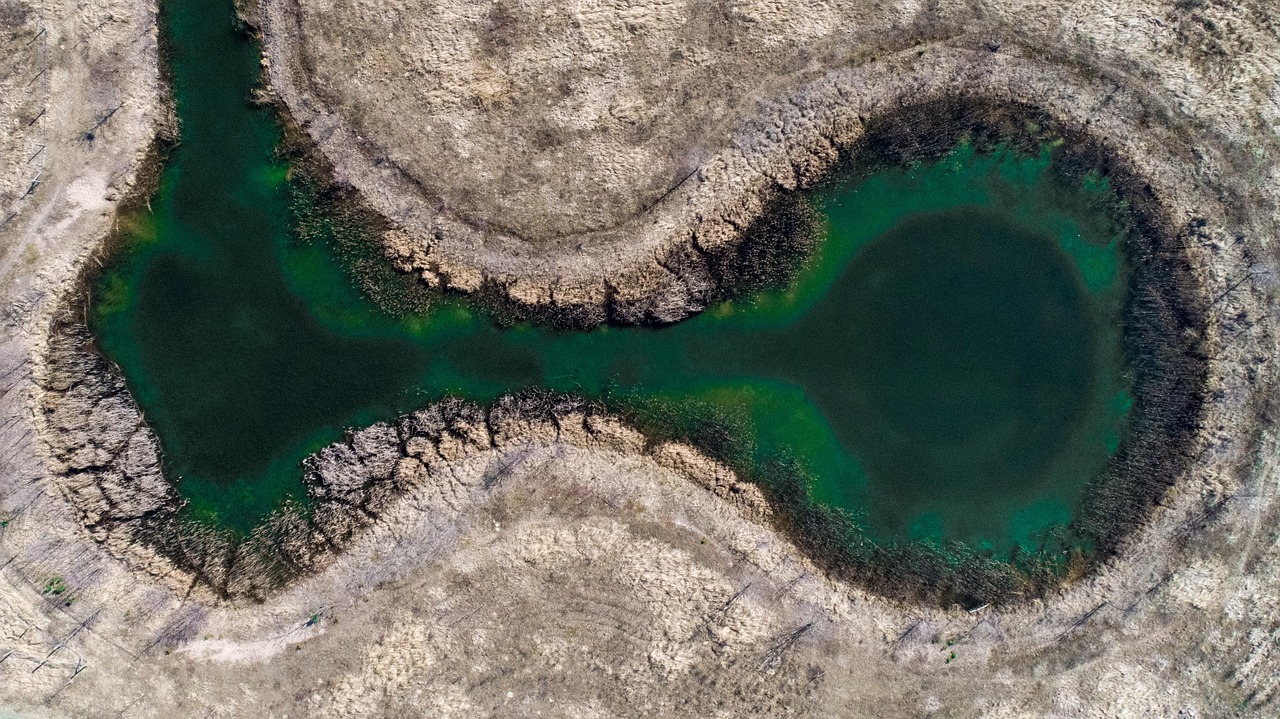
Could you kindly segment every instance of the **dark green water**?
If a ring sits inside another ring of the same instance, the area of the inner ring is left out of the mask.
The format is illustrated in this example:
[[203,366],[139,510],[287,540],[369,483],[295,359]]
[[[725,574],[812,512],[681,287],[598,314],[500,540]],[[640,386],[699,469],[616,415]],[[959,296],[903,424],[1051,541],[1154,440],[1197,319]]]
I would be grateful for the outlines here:
[[520,388],[539,386],[644,407],[685,407],[689,416],[730,418],[755,468],[776,456],[794,457],[813,478],[812,500],[849,510],[875,539],[957,539],[1005,556],[1015,547],[1038,548],[1048,530],[1069,524],[1087,482],[1102,471],[1120,443],[1131,404],[1120,323],[1128,280],[1117,230],[1098,208],[1106,181],[1065,188],[1051,173],[1051,147],[1032,157],[1005,149],[981,153],[963,144],[939,161],[828,184],[808,198],[825,216],[825,239],[794,285],[721,304],[677,326],[572,332],[526,326],[503,329],[461,299],[440,299],[426,314],[394,319],[360,293],[326,237],[303,241],[294,233],[288,168],[272,154],[281,137],[270,113],[246,102],[259,76],[258,49],[234,29],[230,2],[166,0],[163,14],[172,52],[172,75],[183,131],[149,212],[127,217],[129,247],[96,284],[92,320],[104,351],[119,364],[164,449],[169,470],[197,517],[248,530],[287,496],[301,492],[299,461],[352,426],[363,426],[453,394],[484,402]]

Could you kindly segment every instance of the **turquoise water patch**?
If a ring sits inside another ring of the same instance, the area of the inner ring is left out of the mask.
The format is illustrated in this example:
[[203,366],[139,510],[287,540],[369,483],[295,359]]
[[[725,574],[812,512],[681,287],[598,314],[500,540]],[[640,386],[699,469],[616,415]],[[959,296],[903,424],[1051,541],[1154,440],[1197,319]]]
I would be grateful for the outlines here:
[[235,29],[230,3],[169,0],[163,7],[182,133],[151,209],[122,219],[129,242],[95,286],[91,323],[104,351],[119,365],[165,452],[167,470],[197,518],[245,532],[289,498],[303,503],[300,462],[344,432],[453,395],[484,403],[522,388],[538,387],[596,398],[674,436],[693,437],[761,483],[779,459],[810,477],[808,500],[838,509],[875,541],[963,542],[998,557],[1071,544],[1070,523],[1088,482],[1102,472],[1123,439],[1131,402],[1121,321],[1129,277],[1104,178],[1068,184],[1053,172],[1053,146],[1031,156],[1002,147],[982,151],[963,143],[941,159],[902,168],[849,171],[802,197],[823,220],[822,242],[793,282],[724,303],[673,327],[570,331],[531,325],[504,327],[463,298],[437,297],[428,310],[393,317],[368,297],[342,258],[339,220],[316,216],[308,194],[274,152],[282,139],[270,112],[247,102],[259,76],[258,48]]

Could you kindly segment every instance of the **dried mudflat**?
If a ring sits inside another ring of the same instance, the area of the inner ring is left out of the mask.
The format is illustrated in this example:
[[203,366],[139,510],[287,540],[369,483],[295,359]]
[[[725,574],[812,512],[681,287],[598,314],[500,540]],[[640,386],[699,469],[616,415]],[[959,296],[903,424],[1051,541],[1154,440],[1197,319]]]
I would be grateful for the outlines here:
[[[346,180],[397,226],[388,239],[401,266],[458,289],[494,288],[521,302],[625,319],[674,320],[700,308],[713,279],[703,256],[730,247],[776,192],[808,182],[886,109],[956,93],[1027,103],[1091,134],[1148,181],[1209,302],[1210,400],[1190,468],[1113,562],[1046,599],[976,612],[895,604],[828,580],[765,522],[768,509],[726,471],[680,444],[648,448],[639,435],[607,418],[500,425],[460,420],[403,459],[386,428],[370,428],[326,452],[339,481],[366,489],[383,477],[407,477],[399,494],[318,571],[258,603],[217,601],[193,576],[120,533],[85,531],[86,506],[125,514],[138,498],[125,481],[86,499],[68,481],[66,448],[89,448],[75,459],[101,476],[145,474],[155,455],[132,445],[141,419],[125,396],[100,407],[91,383],[49,383],[49,321],[113,221],[113,204],[135,178],[164,116],[150,9],[122,0],[99,15],[71,4],[5,1],[0,10],[23,20],[0,39],[17,72],[4,75],[4,224],[1,228],[3,445],[0,492],[0,706],[30,716],[884,716],[1271,716],[1280,679],[1280,553],[1277,448],[1268,423],[1275,376],[1274,292],[1280,45],[1269,10],[1256,3],[899,3],[871,12],[821,5],[502,6],[472,18],[468,4],[266,2],[261,9],[273,88]],[[42,181],[25,196],[28,170],[8,149],[44,145]],[[22,85],[46,63],[54,81],[36,97]],[[52,400],[83,423],[34,416]],[[89,142],[83,133],[120,105]]]

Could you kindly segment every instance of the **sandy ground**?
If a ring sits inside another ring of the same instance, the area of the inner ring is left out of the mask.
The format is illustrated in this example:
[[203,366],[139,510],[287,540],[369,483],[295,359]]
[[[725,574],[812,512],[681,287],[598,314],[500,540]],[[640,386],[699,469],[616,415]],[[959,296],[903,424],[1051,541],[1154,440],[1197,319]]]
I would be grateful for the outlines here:
[[[865,23],[817,25],[808,45],[837,42],[847,30],[910,42],[852,62],[813,53],[806,72],[784,74],[740,95],[692,181],[635,220],[630,206],[605,207],[626,222],[654,223],[662,232],[634,236],[642,251],[694,232],[690,212],[733,202],[748,219],[771,187],[801,181],[795,169],[821,161],[815,137],[833,138],[833,124],[906,98],[927,99],[960,86],[985,95],[1030,100],[1103,139],[1151,181],[1206,288],[1214,310],[1208,340],[1213,395],[1193,466],[1115,561],[1047,600],[978,611],[896,605],[826,579],[767,525],[725,472],[678,445],[648,451],[624,426],[586,436],[530,425],[525,431],[434,448],[449,469],[404,492],[324,570],[258,603],[217,603],[122,564],[89,536],[57,473],[36,430],[33,379],[57,300],[109,228],[114,208],[164,116],[156,75],[154,8],[139,4],[13,3],[0,4],[5,58],[16,70],[3,76],[0,199],[15,217],[0,228],[0,377],[0,709],[27,717],[770,716],[1211,717],[1276,715],[1280,674],[1280,453],[1271,423],[1275,356],[1276,127],[1280,125],[1280,42],[1263,6],[1220,2],[931,3],[898,3]],[[359,153],[318,139],[337,167],[381,210],[381,201],[420,202],[364,178]],[[508,256],[501,238],[471,243],[442,239],[458,266],[482,273]],[[612,4],[591,19],[624,40],[633,33]],[[654,131],[660,158],[694,136],[679,128]],[[546,243],[538,266],[564,261],[563,244]],[[762,5],[753,17],[782,18],[783,6]],[[378,49],[383,33],[366,32],[367,53]],[[632,47],[605,45],[604,62]],[[352,29],[377,12],[349,15]],[[288,60],[272,60],[274,82]],[[306,3],[306,13],[339,6]],[[428,203],[421,217],[442,222]]]

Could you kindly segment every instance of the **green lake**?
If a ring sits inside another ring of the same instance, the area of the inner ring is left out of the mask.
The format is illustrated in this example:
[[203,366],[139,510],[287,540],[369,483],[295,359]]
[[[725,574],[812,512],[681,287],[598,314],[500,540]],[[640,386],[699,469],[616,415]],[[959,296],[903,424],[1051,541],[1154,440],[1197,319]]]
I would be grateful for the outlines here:
[[128,242],[93,287],[92,324],[102,349],[120,368],[165,452],[167,470],[197,517],[245,531],[301,489],[301,459],[353,428],[384,420],[452,394],[483,403],[528,386],[574,393],[633,408],[681,406],[690,417],[716,417],[734,426],[750,467],[763,468],[774,457],[790,457],[812,477],[811,500],[847,510],[873,540],[960,540],[999,556],[1042,547],[1049,532],[1069,526],[1087,484],[1104,470],[1124,437],[1132,402],[1121,320],[1129,281],[1121,231],[1103,210],[1107,182],[1097,178],[1069,188],[1052,171],[1053,147],[1031,154],[1001,147],[979,151],[964,142],[939,160],[833,179],[804,197],[824,217],[823,239],[792,285],[721,303],[674,327],[571,331],[531,325],[504,327],[464,299],[441,297],[426,312],[402,318],[385,313],[359,289],[326,233],[298,233],[300,191],[276,152],[282,137],[271,109],[250,105],[250,91],[260,82],[259,48],[235,26],[231,2],[165,0],[162,11],[182,132],[150,209],[123,217]]

